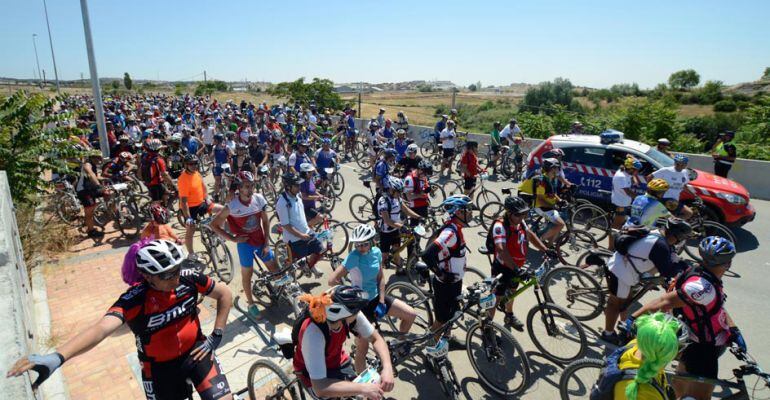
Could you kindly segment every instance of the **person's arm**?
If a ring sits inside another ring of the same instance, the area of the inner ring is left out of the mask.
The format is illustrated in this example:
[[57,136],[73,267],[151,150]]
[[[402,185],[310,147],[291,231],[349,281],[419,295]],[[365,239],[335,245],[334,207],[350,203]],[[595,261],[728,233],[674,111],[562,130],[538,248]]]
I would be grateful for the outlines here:
[[369,340],[381,363],[382,368],[380,373],[381,377],[380,388],[385,392],[390,392],[394,386],[394,378],[392,364],[387,342],[384,339],[376,330],[373,330]]
[[548,252],[549,250],[548,248],[537,235],[537,234],[529,229],[529,227],[525,227],[528,239],[537,249],[543,252]]
[[[206,296],[216,300],[216,313],[213,331],[223,331],[227,323],[227,318],[232,305],[232,293],[228,287],[224,284],[215,282],[213,288]],[[222,338],[222,335],[215,335],[212,333],[203,344],[193,350],[190,354],[193,360],[197,361],[202,359],[210,353],[213,359],[214,351],[218,346]]]
[[649,259],[661,275],[670,278],[674,277],[687,266],[682,262],[675,262],[672,260],[673,250],[667,243],[665,238],[661,236],[653,245],[650,251]]
[[384,275],[383,270],[381,267],[376,278],[378,283],[379,303],[384,305],[386,301],[385,298],[386,280],[384,279]]
[[422,219],[423,217],[418,214],[413,210],[406,205],[405,205],[403,201],[401,201],[401,208],[402,210],[408,217],[418,219]]
[[[517,267],[514,262],[512,257],[509,252],[506,246],[506,240],[504,239],[502,240],[496,239],[494,244],[495,248],[495,252],[500,260],[503,262],[504,266],[514,271]],[[493,235],[497,236],[497,232],[498,226],[495,226],[493,233]],[[502,235],[505,236],[504,228],[500,227],[500,229],[503,229]]]
[[676,291],[672,291],[662,295],[662,296],[644,305],[630,316],[635,319],[642,315],[659,311],[668,311],[675,308],[680,308],[686,306],[685,302],[681,299]]
[[391,218],[390,213],[387,209],[384,209],[379,211],[381,217],[386,225],[393,228],[400,229],[403,225],[404,224],[394,222]]
[[239,237],[231,234],[227,232],[224,228],[224,224],[226,220],[229,215],[229,207],[226,203],[222,208],[216,215],[212,221],[209,225],[215,233],[216,233],[221,237],[227,240],[238,242]]
[[334,270],[328,280],[328,284],[330,287],[341,284],[342,280],[346,275],[347,277],[348,272],[347,268],[343,266],[341,266]]

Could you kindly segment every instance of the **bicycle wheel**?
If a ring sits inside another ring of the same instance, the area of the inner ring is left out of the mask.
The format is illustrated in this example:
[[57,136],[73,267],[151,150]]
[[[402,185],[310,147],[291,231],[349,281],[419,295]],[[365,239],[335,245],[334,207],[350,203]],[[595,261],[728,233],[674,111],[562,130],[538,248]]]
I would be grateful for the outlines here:
[[247,384],[249,395],[251,400],[271,399],[280,399],[303,400],[305,397],[299,381],[290,379],[284,370],[273,362],[267,359],[261,359],[254,362],[249,369],[247,377]]
[[430,191],[429,198],[431,207],[438,207],[446,198],[446,193],[443,188],[443,187],[436,183],[430,183]]
[[444,185],[444,191],[447,197],[454,195],[461,195],[465,193],[462,187],[462,183],[458,180],[449,180]]
[[559,382],[559,391],[562,400],[585,399],[589,399],[592,387],[599,379],[602,373],[602,369],[605,364],[603,360],[597,359],[582,359],[570,363],[562,372]]
[[489,229],[495,220],[500,219],[504,212],[504,204],[499,202],[489,202],[482,207],[480,213],[479,217],[481,221],[481,225],[484,227],[485,231]]
[[488,277],[487,275],[482,272],[478,269],[473,267],[465,267],[465,273],[463,278],[463,282],[466,287],[478,282],[481,282]]
[[532,341],[541,353],[547,358],[557,363],[565,364],[580,358],[584,356],[588,346],[585,330],[579,321],[565,309],[552,303],[542,303],[532,308],[527,315],[527,330]]
[[499,170],[506,178],[511,179],[514,175],[515,165],[514,160],[510,157],[505,157],[501,158]]
[[573,229],[563,233],[558,239],[555,246],[560,262],[566,265],[570,265],[574,266],[577,260],[577,256],[590,249],[594,249],[598,247],[596,239],[590,233],[577,229]]
[[727,239],[736,245],[737,239],[730,229],[720,223],[708,220],[704,220],[701,226],[693,226],[693,235],[684,243],[684,251],[694,260],[700,262],[701,260],[698,248],[700,241],[706,237],[711,236],[719,236]]
[[367,153],[364,153],[363,156],[356,159],[356,163],[361,169],[366,170],[370,170],[372,166],[371,163],[371,159]]
[[440,382],[443,391],[450,400],[456,400],[462,397],[462,391],[457,377],[450,360],[447,357],[441,364],[439,368],[438,374],[440,378]]
[[[209,253],[212,264],[212,268],[221,281],[225,283],[230,283],[234,276],[234,264],[232,255],[229,249],[221,238],[217,237],[211,237],[210,242],[210,246],[207,250]],[[214,235],[214,232],[208,232],[207,235]]]
[[422,156],[423,157],[427,158],[434,154],[435,153],[437,148],[435,143],[436,142],[432,141],[432,138],[428,138],[428,140],[424,142],[420,145],[420,152]]
[[578,206],[572,214],[570,220],[571,224],[576,228],[587,232],[593,236],[597,242],[600,242],[608,236],[610,230],[611,224],[608,213],[598,206],[591,204],[586,204]]
[[604,310],[606,302],[606,294],[600,283],[588,272],[579,268],[566,266],[561,266],[551,270],[542,277],[541,285],[547,302],[556,304],[565,308],[581,321],[589,321],[600,315]]
[[341,198],[343,192],[345,188],[345,181],[341,174],[337,172],[334,172],[331,177],[332,191],[336,197]]
[[96,226],[104,227],[112,218],[112,213],[108,208],[105,202],[101,198],[97,200],[97,204],[94,210],[94,222]]
[[468,331],[466,338],[467,355],[475,372],[484,385],[499,395],[507,397],[519,395],[528,387],[530,378],[530,367],[528,357],[521,346],[510,332],[495,322],[489,321],[485,325],[494,335],[496,343],[490,344],[486,342],[491,339],[491,334],[487,335],[490,339],[485,338],[481,324],[475,323]]
[[142,228],[142,224],[143,222],[136,204],[133,199],[121,199],[117,204],[117,217],[115,220],[116,225],[123,235],[130,237],[138,235]]
[[367,151],[368,147],[364,143],[360,141],[356,141],[354,145],[353,146],[353,153],[352,155],[354,160],[357,161],[363,157],[368,157]]
[[344,223],[334,220],[329,220],[329,228],[332,232],[332,256],[339,256],[346,251],[349,243],[349,233]]
[[57,216],[66,224],[78,227],[80,218],[80,204],[75,196],[67,194],[64,194],[54,199],[55,209]]
[[491,202],[501,202],[500,198],[497,194],[490,190],[485,188],[481,188],[479,192],[476,194],[475,199],[476,206],[480,209],[485,205]]
[[357,193],[352,196],[349,201],[349,209],[354,219],[361,223],[365,223],[371,220],[374,216],[374,209],[373,200],[361,193]]
[[282,236],[283,229],[280,223],[277,213],[273,212],[269,219],[269,231],[267,235],[268,237],[269,243],[274,245]]
[[[406,282],[395,282],[386,286],[385,294],[399,300],[409,305],[415,309],[417,315],[413,325],[410,331],[415,333],[422,334],[427,333],[430,329],[433,323],[433,314],[430,299],[422,290],[411,284]],[[398,320],[389,315],[385,317],[386,321],[393,332],[398,332]]]

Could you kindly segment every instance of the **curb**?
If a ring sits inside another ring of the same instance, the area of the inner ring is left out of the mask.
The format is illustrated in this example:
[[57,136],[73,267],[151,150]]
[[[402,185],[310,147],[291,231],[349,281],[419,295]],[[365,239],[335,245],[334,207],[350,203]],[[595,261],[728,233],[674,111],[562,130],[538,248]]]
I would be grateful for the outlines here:
[[[51,338],[51,323],[50,310],[48,304],[47,290],[44,276],[42,270],[44,266],[40,264],[31,270],[31,282],[34,316],[35,314],[35,330],[34,334],[37,339],[38,351],[42,353],[46,353],[54,350],[45,347],[43,341]],[[40,391],[44,399],[49,400],[69,400],[69,392],[61,369],[59,369],[48,378],[44,384],[40,386]]]

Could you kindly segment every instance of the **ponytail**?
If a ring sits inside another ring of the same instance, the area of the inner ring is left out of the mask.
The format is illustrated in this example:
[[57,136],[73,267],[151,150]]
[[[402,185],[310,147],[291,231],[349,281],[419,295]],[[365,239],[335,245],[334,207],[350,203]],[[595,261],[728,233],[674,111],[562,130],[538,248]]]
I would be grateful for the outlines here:
[[136,255],[140,249],[150,242],[154,240],[154,235],[148,237],[140,240],[131,245],[124,257],[121,272],[123,281],[130,286],[143,282],[144,279],[136,267]]
[[625,394],[628,400],[637,400],[639,384],[648,383],[660,373],[676,356],[679,349],[679,345],[677,332],[680,327],[679,321],[664,313],[658,312],[651,315],[644,315],[638,318],[635,323],[637,328],[637,345],[642,355],[642,362],[633,381],[627,385]]

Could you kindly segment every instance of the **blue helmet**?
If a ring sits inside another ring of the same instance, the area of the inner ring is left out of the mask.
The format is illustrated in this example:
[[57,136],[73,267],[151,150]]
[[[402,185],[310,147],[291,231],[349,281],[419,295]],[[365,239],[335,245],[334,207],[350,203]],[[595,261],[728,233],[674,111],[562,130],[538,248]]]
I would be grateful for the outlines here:
[[673,158],[675,162],[675,163],[688,164],[689,160],[689,159],[686,155],[682,154],[675,154]]
[[398,152],[394,149],[389,148],[385,150],[384,154],[386,158],[391,157],[396,157],[397,153]]
[[735,245],[729,240],[719,236],[709,236],[702,240],[699,245],[699,254],[705,266],[717,266],[727,264],[732,260],[736,253]]
[[458,210],[465,210],[470,208],[471,202],[471,198],[465,195],[453,195],[448,197],[441,203],[441,207],[449,214],[453,217]]
[[322,145],[331,145],[331,139],[327,138],[323,138],[321,141]]
[[635,159],[632,164],[633,168],[637,170],[641,170],[643,166],[643,165],[641,162],[641,161]]

